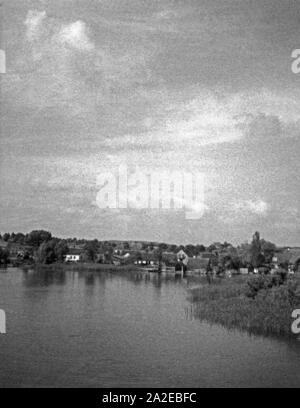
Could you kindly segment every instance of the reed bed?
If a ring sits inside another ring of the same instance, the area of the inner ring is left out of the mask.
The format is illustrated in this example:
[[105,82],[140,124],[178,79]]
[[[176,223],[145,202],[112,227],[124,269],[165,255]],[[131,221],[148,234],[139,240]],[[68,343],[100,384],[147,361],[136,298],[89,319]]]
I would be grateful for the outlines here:
[[251,285],[256,285],[256,280],[262,278],[252,277],[247,279],[233,278],[225,280],[220,280],[211,285],[204,285],[199,288],[191,289],[191,295],[193,315],[202,320],[222,325],[229,328],[235,328],[257,334],[287,336],[294,336],[291,332],[291,327],[292,319],[291,314],[294,309],[300,307],[300,290],[299,279],[292,277],[283,282],[269,286],[270,277],[262,277],[269,281],[260,288],[253,297],[250,290]]

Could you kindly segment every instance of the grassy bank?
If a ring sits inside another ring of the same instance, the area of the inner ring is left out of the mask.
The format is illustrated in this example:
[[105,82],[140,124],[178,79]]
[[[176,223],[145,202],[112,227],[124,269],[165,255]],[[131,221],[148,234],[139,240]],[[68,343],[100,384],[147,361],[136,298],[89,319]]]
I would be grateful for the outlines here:
[[269,335],[292,336],[291,327],[292,319],[291,314],[293,310],[300,307],[300,283],[298,277],[291,277],[282,283],[271,277],[253,277],[238,277],[230,279],[217,280],[211,285],[204,285],[199,288],[191,289],[191,299],[193,303],[193,312],[194,316],[206,321],[219,324],[229,328],[236,328],[247,331],[251,333]]

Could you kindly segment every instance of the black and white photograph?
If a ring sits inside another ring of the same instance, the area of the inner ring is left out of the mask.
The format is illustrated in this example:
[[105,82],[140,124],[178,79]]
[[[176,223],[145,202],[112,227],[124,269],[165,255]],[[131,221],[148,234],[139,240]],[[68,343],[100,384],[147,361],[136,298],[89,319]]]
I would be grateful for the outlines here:
[[98,407],[108,405],[132,406],[142,403],[200,404],[200,389],[235,388],[300,388],[300,0],[2,0],[0,9],[0,389],[95,389]]

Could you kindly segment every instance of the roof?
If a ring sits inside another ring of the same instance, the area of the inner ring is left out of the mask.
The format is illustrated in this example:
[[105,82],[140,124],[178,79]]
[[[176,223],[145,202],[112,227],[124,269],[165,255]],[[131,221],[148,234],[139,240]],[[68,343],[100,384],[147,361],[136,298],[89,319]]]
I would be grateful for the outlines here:
[[206,269],[209,263],[209,259],[207,258],[189,258],[187,266],[189,270],[196,269]]
[[151,253],[141,253],[141,259],[145,261],[158,261],[159,259],[159,257],[157,253],[153,252]]
[[294,264],[296,264],[300,259],[300,250],[297,252],[293,253],[290,259],[289,258],[289,263]]
[[162,260],[164,261],[173,262],[177,262],[177,255],[173,253],[169,252],[163,252],[162,255]]
[[204,259],[211,259],[216,257],[216,255],[210,252],[202,252],[200,255],[201,258]]
[[69,248],[68,252],[67,250],[67,255],[81,255],[82,252],[83,251],[77,248]]
[[188,256],[182,249],[177,253],[177,257],[179,258],[183,257],[184,258],[188,258]]
[[289,262],[287,263],[295,264],[300,258],[300,249],[296,248],[291,248],[293,249],[286,250],[283,252],[276,252],[273,257],[277,257],[277,261],[279,264]]

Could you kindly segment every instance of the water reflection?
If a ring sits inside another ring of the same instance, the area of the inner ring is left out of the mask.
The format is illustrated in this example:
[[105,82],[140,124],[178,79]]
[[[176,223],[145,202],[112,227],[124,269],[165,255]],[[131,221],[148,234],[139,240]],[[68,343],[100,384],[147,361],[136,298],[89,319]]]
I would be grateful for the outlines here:
[[64,285],[66,282],[66,272],[59,268],[57,269],[50,269],[43,268],[39,269],[23,269],[23,282],[24,286],[31,287],[40,287],[54,285]]
[[11,270],[7,273],[0,273],[0,307],[6,310],[9,324],[7,336],[0,336],[0,386],[145,387],[268,386],[299,386],[300,382],[300,343],[294,344],[245,334],[195,320],[187,296],[189,288],[202,283],[203,279],[199,277],[183,277],[165,273],[161,274],[135,271],[130,272],[66,271],[62,268],[51,269],[43,268],[39,270]]
[[180,275],[165,272],[161,273],[137,271],[122,272],[116,271],[111,272],[101,271],[87,271],[83,270],[75,271],[67,271],[60,267],[54,268],[49,268],[32,269],[23,269],[23,284],[27,287],[41,287],[55,285],[65,285],[67,280],[75,282],[83,280],[86,286],[92,286],[98,284],[105,284],[105,281],[121,277],[137,286],[143,284],[150,284],[159,289],[162,285],[175,284],[184,284],[187,286],[194,282],[200,282],[202,278],[197,278],[189,276],[184,278]]

